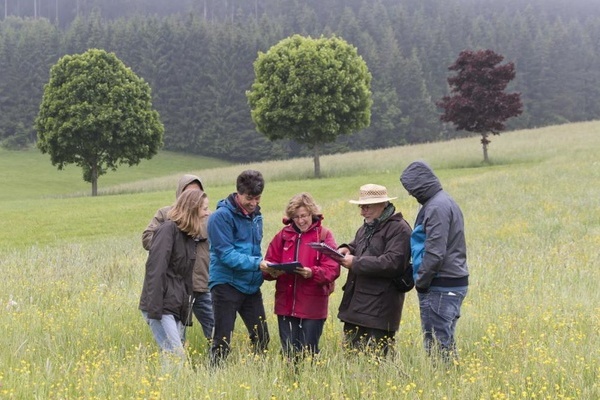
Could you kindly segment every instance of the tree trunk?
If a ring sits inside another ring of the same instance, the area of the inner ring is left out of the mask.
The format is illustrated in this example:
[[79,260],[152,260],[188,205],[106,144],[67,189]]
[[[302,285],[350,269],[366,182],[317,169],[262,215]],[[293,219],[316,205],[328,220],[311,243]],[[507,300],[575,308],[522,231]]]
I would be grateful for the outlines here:
[[97,189],[98,171],[98,167],[95,163],[92,167],[91,175],[92,191],[92,195],[93,197],[97,196]]
[[321,177],[320,170],[319,145],[315,144],[313,148],[313,152],[314,170],[314,174],[315,178],[319,178]]
[[488,137],[488,133],[482,133],[482,137],[481,141],[483,150],[483,157],[484,157],[483,161],[485,164],[489,164],[488,151],[488,145],[491,141],[486,137]]

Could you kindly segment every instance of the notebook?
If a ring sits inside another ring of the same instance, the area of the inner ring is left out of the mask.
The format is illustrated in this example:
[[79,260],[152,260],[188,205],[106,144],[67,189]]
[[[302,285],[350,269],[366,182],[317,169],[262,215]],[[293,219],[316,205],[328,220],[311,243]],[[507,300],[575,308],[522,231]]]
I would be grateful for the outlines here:
[[339,259],[344,258],[344,255],[340,253],[335,249],[323,242],[312,242],[307,244],[314,249],[330,257],[335,259]]
[[284,271],[289,273],[293,273],[296,269],[297,268],[301,268],[303,267],[301,263],[296,261],[292,262],[280,263],[269,263],[268,266],[275,269]]

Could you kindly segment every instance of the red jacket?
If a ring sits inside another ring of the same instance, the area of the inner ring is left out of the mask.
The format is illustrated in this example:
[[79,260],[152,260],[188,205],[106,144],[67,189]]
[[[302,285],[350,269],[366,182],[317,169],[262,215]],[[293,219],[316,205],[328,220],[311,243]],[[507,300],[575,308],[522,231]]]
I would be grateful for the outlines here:
[[[270,242],[265,258],[269,262],[280,263],[298,261],[304,266],[312,270],[312,278],[305,279],[296,273],[286,273],[275,279],[266,273],[262,275],[267,280],[276,280],[275,303],[275,314],[283,316],[289,316],[306,319],[326,319],[328,312],[328,300],[333,287],[333,282],[340,276],[340,267],[337,262],[306,245],[311,242],[320,242],[322,228],[321,224],[322,216],[318,216],[318,218],[305,233],[301,233],[296,230],[292,221],[287,218],[283,221],[286,225]],[[324,233],[324,242],[334,248],[338,247],[331,232],[327,229]]]

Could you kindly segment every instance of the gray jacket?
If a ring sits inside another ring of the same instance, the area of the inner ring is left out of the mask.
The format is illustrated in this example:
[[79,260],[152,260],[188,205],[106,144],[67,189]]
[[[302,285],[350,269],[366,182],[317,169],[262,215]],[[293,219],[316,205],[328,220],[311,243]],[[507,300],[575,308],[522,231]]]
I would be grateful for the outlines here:
[[411,240],[413,267],[415,274],[415,285],[418,291],[427,291],[431,286],[444,287],[460,287],[468,285],[468,273],[463,213],[455,201],[443,189],[438,179],[430,167],[425,163],[418,161],[410,164],[401,175],[400,181],[409,194],[415,197],[422,207],[417,216]]

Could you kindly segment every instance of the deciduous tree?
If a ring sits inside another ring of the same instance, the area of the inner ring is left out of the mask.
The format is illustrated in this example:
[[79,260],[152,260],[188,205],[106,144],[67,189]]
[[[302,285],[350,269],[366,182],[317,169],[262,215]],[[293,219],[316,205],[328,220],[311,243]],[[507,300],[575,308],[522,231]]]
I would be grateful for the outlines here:
[[254,64],[255,80],[247,96],[251,109],[251,116],[258,130],[272,140],[287,138],[306,145],[313,151],[315,177],[320,177],[319,149],[321,144],[333,142],[339,135],[351,133],[366,127],[370,124],[370,111],[372,102],[370,89],[371,75],[364,60],[359,56],[355,47],[338,37],[315,39],[294,34],[270,48],[267,53],[260,53]]
[[137,165],[143,158],[151,158],[162,145],[163,126],[159,119],[158,111],[153,110],[149,85],[121,62],[115,54],[96,49],[92,49],[81,54],[64,56],[51,68],[49,81],[45,86],[40,110],[35,122],[38,139],[37,146],[42,152],[50,154],[52,164],[61,169],[68,164],[76,164],[82,168],[84,180],[92,183],[92,196],[97,195],[97,179],[109,169],[115,170],[119,164]]
[[504,91],[509,83],[515,76],[515,68],[512,62],[500,65],[504,57],[489,49],[476,51],[465,50],[460,53],[456,61],[448,69],[458,73],[447,79],[450,86],[452,95],[443,97],[437,105],[444,109],[444,114],[439,118],[444,122],[450,122],[454,124],[457,130],[464,130],[481,134],[481,141],[483,148],[484,162],[489,163],[487,147],[490,142],[488,138],[490,133],[497,135],[505,129],[505,121],[522,113],[522,104],[519,93],[505,93]]

